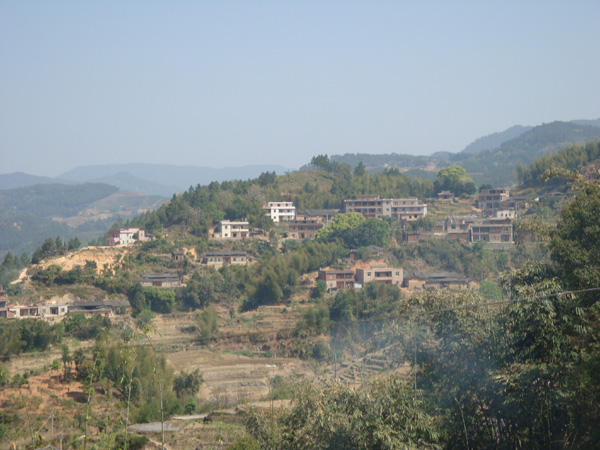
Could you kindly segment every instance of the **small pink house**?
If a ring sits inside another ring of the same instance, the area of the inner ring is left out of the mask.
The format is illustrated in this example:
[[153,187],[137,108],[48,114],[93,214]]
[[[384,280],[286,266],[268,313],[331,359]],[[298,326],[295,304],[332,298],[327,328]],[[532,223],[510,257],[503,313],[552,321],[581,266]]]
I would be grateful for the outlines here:
[[122,229],[108,231],[107,244],[109,246],[122,245],[135,243],[137,241],[146,241],[145,231],[138,228],[126,228]]

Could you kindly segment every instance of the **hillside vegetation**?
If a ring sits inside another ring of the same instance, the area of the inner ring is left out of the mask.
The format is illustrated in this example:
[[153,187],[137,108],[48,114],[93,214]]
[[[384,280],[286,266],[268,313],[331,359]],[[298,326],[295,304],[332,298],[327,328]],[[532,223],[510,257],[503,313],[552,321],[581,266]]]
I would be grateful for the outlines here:
[[[569,146],[582,145],[589,141],[600,139],[600,129],[597,125],[597,121],[561,122],[557,121],[533,127],[512,128],[503,133],[498,133],[476,141],[460,153],[441,152],[430,156],[415,156],[394,154],[386,155],[349,154],[331,156],[332,160],[341,163],[346,163],[353,167],[362,162],[369,171],[381,171],[387,168],[397,168],[404,171],[410,169],[428,170],[434,173],[445,166],[461,165],[478,184],[490,184],[494,186],[510,186],[516,182],[516,169],[519,165],[527,166],[537,158]],[[507,136],[515,136],[507,140]]]
[[130,192],[120,191],[117,187],[101,183],[69,184],[46,183],[0,191],[0,258],[10,251],[14,254],[31,253],[49,236],[60,236],[64,241],[77,237],[85,243],[103,233],[120,217],[124,219],[158,207],[165,199],[155,196],[146,196]]
[[[364,163],[353,167],[319,154],[311,162],[318,170],[279,175],[268,171],[253,179],[192,186],[157,209],[117,225],[139,226],[154,235],[152,240],[119,247],[78,249],[79,242],[47,238],[31,258],[7,255],[0,267],[1,277],[27,272],[8,288],[10,298],[27,305],[42,299],[75,298],[86,301],[126,301],[129,307],[120,307],[111,318],[69,313],[62,322],[47,323],[30,319],[0,322],[0,353],[5,359],[0,370],[0,438],[33,448],[57,441],[46,432],[33,436],[51,413],[65,433],[65,447],[116,448],[142,446],[144,438],[126,431],[128,422],[159,422],[178,414],[211,413],[206,424],[191,420],[181,431],[152,436],[178,449],[225,442],[233,448],[288,449],[330,449],[594,448],[600,438],[600,390],[597,375],[600,365],[598,282],[600,278],[600,189],[597,178],[568,175],[572,200],[553,216],[555,226],[538,220],[517,228],[517,244],[510,248],[490,248],[486,243],[439,239],[407,243],[402,238],[407,229],[434,229],[435,220],[456,213],[472,212],[474,183],[459,167],[438,172],[438,184],[408,177],[395,168],[368,174]],[[288,238],[285,224],[273,223],[261,207],[268,201],[292,200],[297,208],[341,208],[343,200],[363,194],[397,197],[414,196],[429,203],[431,215],[414,223],[366,218],[356,213],[339,214],[311,240],[298,242]],[[369,267],[373,264],[415,270],[457,271],[480,283],[462,291],[438,290],[410,292],[393,285],[371,283],[329,294],[325,281],[315,279],[318,268]],[[221,219],[249,219],[255,235],[243,240],[222,240],[211,237],[214,225]],[[254,260],[248,265],[226,265],[217,269],[199,263],[207,250],[243,250]],[[168,272],[184,282],[178,287],[141,286],[140,279],[144,274]],[[445,181],[457,180],[463,197],[444,203],[432,197]],[[595,158],[597,142],[566,150],[562,160]],[[28,408],[36,407],[42,416],[31,419]],[[277,409],[272,403],[288,399],[287,408]],[[25,355],[37,361],[36,369],[27,366]],[[183,259],[175,260],[174,250],[183,250]],[[209,442],[198,439],[213,431]],[[271,402],[266,409],[255,400]]]
[[600,152],[599,141],[592,141],[582,145],[576,145],[567,147],[555,153],[546,155],[535,160],[527,167],[517,166],[517,177],[519,184],[523,187],[538,187],[549,184],[554,187],[559,183],[565,184],[566,180],[555,179],[550,181],[544,180],[544,174],[551,169],[556,168],[571,171],[580,171],[590,164],[597,162],[600,158]]

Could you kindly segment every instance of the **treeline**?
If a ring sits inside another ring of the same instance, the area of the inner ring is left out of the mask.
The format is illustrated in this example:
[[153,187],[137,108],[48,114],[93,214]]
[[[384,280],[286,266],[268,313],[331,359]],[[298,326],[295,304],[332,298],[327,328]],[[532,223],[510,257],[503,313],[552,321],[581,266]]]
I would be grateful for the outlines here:
[[[575,171],[592,162],[597,161],[600,157],[600,150],[599,141],[590,141],[584,145],[575,145],[567,147],[555,153],[542,156],[531,163],[527,168],[520,165],[516,167],[517,181],[521,187],[539,187],[547,183],[543,178],[545,172],[553,168],[557,168]],[[564,180],[554,179],[549,182],[552,186],[564,182]]]
[[111,324],[110,319],[103,317],[95,317],[86,318],[83,314],[77,313],[75,314],[68,314],[64,321],[56,324],[50,324],[43,320],[26,318],[18,320],[4,320],[0,322],[0,359],[6,359],[13,355],[17,355],[22,353],[48,350],[50,346],[60,344],[66,335],[80,340],[96,339],[102,333],[110,330]]
[[25,352],[44,351],[48,349],[50,345],[60,343],[64,333],[64,324],[51,325],[45,321],[33,319],[23,319],[21,320],[4,320],[0,322],[0,359],[7,359],[12,355],[20,354]]

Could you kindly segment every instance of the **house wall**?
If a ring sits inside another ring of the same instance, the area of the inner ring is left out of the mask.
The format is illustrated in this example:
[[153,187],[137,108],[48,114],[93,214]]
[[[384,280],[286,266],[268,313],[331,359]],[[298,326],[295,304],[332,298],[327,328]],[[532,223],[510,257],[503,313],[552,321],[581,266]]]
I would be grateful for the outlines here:
[[375,282],[383,284],[392,284],[398,286],[402,285],[403,277],[403,268],[387,267],[375,268],[371,267],[366,269],[360,268],[356,269],[356,281],[361,284],[363,284],[370,282]]
[[249,223],[246,221],[221,221],[219,225],[215,234],[219,237],[223,239],[240,239],[245,238],[249,236]]
[[416,220],[427,215],[427,204],[419,204],[418,198],[388,199],[380,199],[379,196],[360,196],[356,199],[344,200],[344,212],[355,212],[363,214],[366,218],[372,218],[393,217],[401,220],[410,221]]
[[295,207],[292,202],[268,202],[266,207],[267,211],[266,213],[274,222],[285,221],[291,221],[295,219],[296,215],[296,211]]

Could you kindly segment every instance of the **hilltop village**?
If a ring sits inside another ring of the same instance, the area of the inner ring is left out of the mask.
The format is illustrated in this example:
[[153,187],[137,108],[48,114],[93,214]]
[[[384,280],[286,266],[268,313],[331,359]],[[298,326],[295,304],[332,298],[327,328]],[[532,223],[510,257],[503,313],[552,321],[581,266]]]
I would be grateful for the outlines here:
[[[52,419],[65,442],[74,449],[82,439],[102,448],[117,448],[124,439],[141,447],[166,443],[166,448],[208,448],[220,439],[232,447],[247,441],[261,448],[273,448],[258,429],[284,433],[299,399],[327,398],[325,408],[335,415],[343,396],[361,395],[357,401],[366,412],[388,394],[395,398],[413,398],[415,381],[432,386],[446,398],[453,395],[445,371],[454,357],[444,334],[478,330],[491,335],[505,327],[497,323],[523,306],[505,299],[530,293],[529,270],[539,271],[554,258],[535,222],[543,217],[551,224],[560,223],[572,195],[564,181],[542,189],[522,186],[517,191],[485,185],[477,189],[460,168],[439,171],[436,183],[405,176],[395,169],[369,175],[360,165],[352,171],[346,166],[329,163],[322,168],[279,176],[267,172],[254,180],[201,184],[175,196],[158,209],[116,224],[92,245],[82,246],[77,240],[47,239],[30,258],[7,255],[0,271],[4,281],[0,294],[1,348],[6,360],[1,366],[0,404],[12,414],[4,417],[3,435],[32,448],[30,433],[14,428],[33,402],[41,406],[32,427],[41,427],[39,442],[57,446],[60,437],[45,425]],[[416,414],[425,414],[417,439],[436,443],[433,409],[411,402]],[[482,378],[515,375],[502,365]],[[477,353],[475,336],[459,337]],[[29,392],[26,402],[15,402],[23,388]],[[166,437],[161,431],[166,426],[179,430]],[[474,415],[486,412],[474,403]],[[442,360],[435,359],[440,350],[448,353]],[[306,417],[321,414],[310,408]]]
[[[426,230],[410,224],[433,223],[424,221],[428,216],[427,204],[419,202],[419,198],[393,198],[383,199],[378,195],[361,195],[354,199],[345,199],[342,209],[315,209],[297,210],[292,202],[269,202],[262,206],[266,216],[275,224],[279,224],[282,235],[281,241],[292,240],[300,242],[317,238],[320,230],[336,223],[336,217],[350,213],[359,214],[366,218],[381,220],[394,220],[402,231],[401,235],[404,242],[416,242],[431,239],[452,239],[471,243],[482,241],[494,248],[501,249],[513,245],[513,221],[528,209],[530,200],[525,198],[511,198],[509,188],[496,189],[482,189],[472,203],[473,214],[450,215],[441,220],[437,220]],[[348,288],[362,288],[366,283],[391,284],[412,291],[422,289],[465,289],[474,287],[478,284],[460,273],[437,271],[404,272],[403,268],[389,266],[382,260],[360,265],[356,249],[350,249],[345,269],[319,268],[316,280],[323,280],[329,293]],[[127,302],[75,302],[61,304],[52,299],[27,306],[7,303],[6,292],[2,291],[3,298],[0,302],[0,318],[41,317],[61,316],[69,312],[103,313],[127,306]],[[225,264],[246,265],[254,262],[257,257],[250,252],[242,250],[215,250],[196,256],[184,248],[172,250],[172,257],[175,262],[191,261],[192,265],[203,265],[219,268]],[[211,240],[225,244],[229,241],[263,239],[265,234],[263,229],[254,229],[245,218],[234,220],[221,220],[209,234]],[[106,231],[106,246],[124,246],[152,241],[154,236],[135,226]],[[144,287],[175,288],[184,286],[185,278],[180,270],[157,273],[143,273],[137,281]],[[458,201],[452,192],[446,190],[438,193],[435,203],[450,206]],[[375,256],[383,256],[386,250],[376,245],[369,245],[365,249]]]

